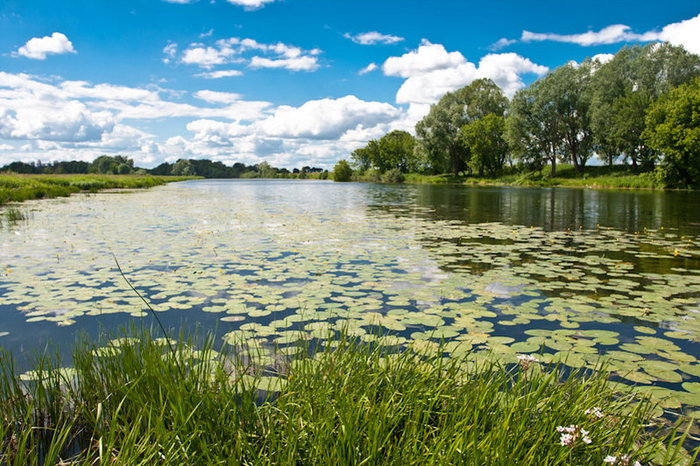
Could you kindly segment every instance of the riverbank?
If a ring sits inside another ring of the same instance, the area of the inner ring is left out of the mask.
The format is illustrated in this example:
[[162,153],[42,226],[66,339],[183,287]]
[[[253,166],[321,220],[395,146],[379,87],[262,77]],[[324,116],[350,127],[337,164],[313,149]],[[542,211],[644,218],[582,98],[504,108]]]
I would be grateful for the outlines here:
[[266,350],[233,343],[216,352],[210,339],[196,350],[191,339],[182,336],[177,342],[141,334],[96,343],[83,340],[73,354],[74,368],[61,369],[58,361],[47,356],[38,357],[34,370],[17,377],[8,354],[0,358],[0,404],[3,408],[1,460],[7,464],[53,464],[64,460],[76,464],[112,463],[117,464],[223,464],[232,461],[249,464],[604,464],[611,456],[619,459],[615,464],[683,464],[691,460],[681,446],[680,423],[673,428],[652,417],[654,406],[644,399],[609,385],[605,371],[563,373],[560,367],[540,365],[535,356],[520,359],[520,364],[505,366],[495,362],[464,357],[444,359],[441,352],[430,353],[415,347],[399,351],[380,336],[372,346],[355,339],[337,337],[312,352],[305,342],[270,355]]
[[664,185],[658,179],[653,172],[638,173],[627,166],[588,166],[581,174],[570,165],[563,164],[558,167],[556,176],[552,177],[550,168],[546,166],[543,170],[524,173],[512,173],[494,177],[462,176],[457,177],[449,174],[436,175],[408,174],[404,175],[404,182],[416,184],[454,184],[477,185],[511,186],[552,187],[612,188],[633,189],[664,189]]
[[0,205],[12,202],[21,202],[33,199],[64,197],[80,192],[96,192],[111,189],[139,189],[148,188],[163,184],[195,178],[191,177],[135,175],[30,175],[5,173],[0,175]]

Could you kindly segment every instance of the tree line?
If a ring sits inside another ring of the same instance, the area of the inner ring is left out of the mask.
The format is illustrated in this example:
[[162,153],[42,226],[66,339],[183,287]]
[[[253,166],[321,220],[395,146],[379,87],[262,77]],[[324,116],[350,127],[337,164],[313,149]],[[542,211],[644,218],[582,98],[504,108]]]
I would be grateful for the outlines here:
[[445,94],[415,126],[415,137],[405,131],[394,131],[352,152],[349,163],[344,160],[339,163],[341,178],[350,179],[354,174],[376,173],[380,180],[390,172],[393,179],[410,172],[433,174],[451,173],[456,176],[497,176],[505,172],[533,172],[551,166],[550,175],[556,175],[557,163],[569,163],[580,174],[594,155],[605,165],[623,164],[638,172],[653,172],[666,187],[700,187],[700,57],[670,44],[654,43],[644,46],[623,47],[606,63],[590,59],[561,66],[519,91],[509,100],[491,79],[479,79],[456,91]]
[[265,161],[254,165],[248,165],[238,162],[228,166],[219,161],[186,159],[180,159],[173,163],[165,162],[151,169],[135,167],[133,159],[123,155],[110,156],[102,155],[91,162],[77,161],[57,161],[48,163],[36,162],[13,162],[0,168],[0,172],[10,172],[24,174],[148,174],[160,176],[197,176],[207,178],[314,178],[327,179],[328,171],[315,167],[305,166],[300,169],[275,168]]

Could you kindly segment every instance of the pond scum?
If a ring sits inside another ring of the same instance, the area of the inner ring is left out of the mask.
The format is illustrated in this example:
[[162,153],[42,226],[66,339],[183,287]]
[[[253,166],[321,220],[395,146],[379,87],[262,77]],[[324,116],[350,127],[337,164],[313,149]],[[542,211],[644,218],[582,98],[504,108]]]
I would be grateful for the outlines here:
[[688,427],[652,421],[653,404],[629,391],[614,391],[608,384],[604,367],[565,374],[561,366],[541,364],[534,355],[520,358],[518,364],[504,365],[494,360],[442,357],[442,353],[402,351],[382,345],[370,345],[340,334],[313,345],[301,340],[293,347],[260,357],[259,348],[239,343],[214,352],[211,338],[195,346],[195,338],[180,335],[178,341],[152,337],[148,332],[132,330],[124,337],[98,343],[83,338],[74,351],[72,369],[60,368],[57,357],[37,356],[32,370],[17,378],[10,354],[0,357],[0,391],[2,464],[438,464],[593,464],[693,464],[699,453],[684,451]]

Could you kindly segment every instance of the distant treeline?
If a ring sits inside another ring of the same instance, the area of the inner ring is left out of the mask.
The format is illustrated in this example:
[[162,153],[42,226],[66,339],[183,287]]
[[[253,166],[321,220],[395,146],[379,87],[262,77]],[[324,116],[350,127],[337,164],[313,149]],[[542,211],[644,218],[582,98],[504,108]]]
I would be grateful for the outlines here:
[[201,160],[180,159],[174,163],[163,163],[152,169],[135,167],[133,159],[120,155],[113,156],[103,155],[91,162],[75,161],[60,161],[48,163],[36,162],[37,163],[13,162],[0,168],[0,172],[11,172],[21,174],[148,174],[160,176],[198,176],[206,178],[313,178],[324,179],[328,178],[328,172],[320,168],[305,166],[300,169],[296,168],[291,171],[285,168],[278,169],[264,162],[254,165],[247,165],[243,163],[235,163],[231,166],[205,159]]
[[404,131],[394,131],[355,150],[347,161],[341,159],[334,171],[334,180],[343,181],[352,179],[400,181],[405,173],[441,174],[450,173],[454,176],[492,177],[513,173],[534,173],[549,165],[552,178],[556,175],[557,163],[570,163],[581,177],[589,160],[594,156],[608,166],[623,163],[637,173],[651,173],[661,187],[700,187],[700,56],[668,44],[653,43],[645,46],[624,47],[607,62],[587,59],[580,63],[569,63],[552,71],[518,92],[509,100],[491,79],[478,79],[461,89],[445,94],[415,126],[415,137]]

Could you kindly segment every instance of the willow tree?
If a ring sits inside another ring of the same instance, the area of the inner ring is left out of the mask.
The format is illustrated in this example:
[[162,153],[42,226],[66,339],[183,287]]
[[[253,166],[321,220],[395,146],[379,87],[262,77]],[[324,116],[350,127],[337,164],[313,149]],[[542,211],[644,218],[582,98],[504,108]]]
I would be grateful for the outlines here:
[[617,52],[613,59],[601,66],[593,75],[592,85],[591,123],[595,139],[595,150],[611,165],[620,154],[634,166],[649,169],[655,164],[657,152],[641,137],[646,125],[645,116],[650,105],[673,88],[688,82],[695,77],[700,75],[700,57],[688,52],[683,48],[664,43],[652,43],[645,46],[626,47]]
[[445,94],[438,103],[432,105],[429,112],[416,126],[416,139],[418,152],[423,156],[430,167],[437,172],[452,172],[456,175],[468,168],[469,156],[469,149],[462,142],[461,128],[466,124],[490,114],[502,116],[507,108],[508,100],[503,94],[500,88],[490,79],[479,79],[456,91]]

